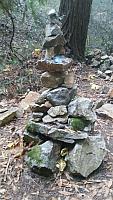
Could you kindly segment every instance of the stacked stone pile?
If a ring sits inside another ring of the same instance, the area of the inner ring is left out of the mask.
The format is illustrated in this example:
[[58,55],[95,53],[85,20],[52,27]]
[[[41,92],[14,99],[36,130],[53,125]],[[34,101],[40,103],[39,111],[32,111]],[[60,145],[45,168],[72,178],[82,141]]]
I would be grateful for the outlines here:
[[[47,54],[44,60],[40,60],[37,65],[45,71],[42,75],[41,78],[42,87],[47,89],[41,93],[37,101],[31,105],[32,115],[32,119],[28,122],[24,136],[24,140],[26,143],[33,142],[34,145],[28,153],[26,160],[31,169],[35,172],[41,175],[48,176],[58,171],[63,172],[66,168],[71,173],[76,174],[80,174],[85,177],[89,176],[90,174],[100,166],[106,154],[105,142],[101,135],[94,133],[94,126],[96,119],[96,115],[93,109],[93,103],[90,99],[82,97],[77,97],[77,88],[74,82],[74,76],[73,71],[71,71],[72,60],[60,54],[63,47],[63,45],[59,46],[60,42],[56,40],[58,37],[62,35],[61,39],[62,41],[63,36],[61,32],[53,31],[56,26],[58,31],[58,23],[55,27],[53,23],[51,29],[54,36],[48,38],[48,33],[45,41],[47,50]],[[48,52],[50,56],[50,52],[59,47],[60,51],[57,56],[54,50],[54,55],[48,58]],[[56,15],[52,12],[52,19],[56,20]],[[55,42],[51,45],[50,38],[55,39]]]

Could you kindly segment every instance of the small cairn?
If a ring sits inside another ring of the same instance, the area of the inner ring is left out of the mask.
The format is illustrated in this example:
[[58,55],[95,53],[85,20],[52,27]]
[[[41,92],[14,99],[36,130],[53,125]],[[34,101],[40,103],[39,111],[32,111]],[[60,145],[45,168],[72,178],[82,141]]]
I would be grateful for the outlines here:
[[77,97],[77,88],[74,82],[74,74],[71,69],[72,65],[72,59],[66,57],[64,53],[64,49],[65,41],[63,34],[61,30],[61,24],[54,9],[49,12],[50,22],[46,27],[46,35],[43,47],[46,51],[45,58],[38,61],[37,68],[44,71],[41,76],[41,80],[42,88],[46,88],[40,95],[36,103],[31,105],[32,115],[32,119],[28,122],[24,136],[25,143],[34,142],[34,145],[28,153],[26,157],[26,161],[32,170],[37,173],[44,176],[49,176],[57,171],[63,172],[66,168],[71,173],[76,174],[80,174],[84,177],[88,176],[100,166],[106,154],[106,149],[104,140],[100,134],[95,134],[94,130],[94,126],[96,119],[96,115],[93,109],[93,103],[90,99],[82,97]]

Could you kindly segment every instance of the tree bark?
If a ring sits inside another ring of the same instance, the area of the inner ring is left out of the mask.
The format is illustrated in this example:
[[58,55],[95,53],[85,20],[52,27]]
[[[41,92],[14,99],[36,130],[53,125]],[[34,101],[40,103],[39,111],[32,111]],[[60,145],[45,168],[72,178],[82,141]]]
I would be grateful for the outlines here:
[[77,58],[84,58],[85,52],[85,47],[87,36],[88,27],[90,16],[91,10],[92,0],[61,0],[60,4],[59,13],[60,16],[64,16],[62,25],[62,29],[64,34],[64,36],[67,42],[68,47],[72,50],[72,54]]

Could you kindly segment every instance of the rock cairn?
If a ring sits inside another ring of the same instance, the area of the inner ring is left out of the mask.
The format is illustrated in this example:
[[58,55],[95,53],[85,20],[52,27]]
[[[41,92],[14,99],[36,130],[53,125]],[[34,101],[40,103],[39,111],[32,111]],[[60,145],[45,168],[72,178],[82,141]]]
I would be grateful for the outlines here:
[[[42,75],[41,78],[42,87],[47,89],[41,93],[36,103],[31,105],[32,115],[32,119],[28,123],[24,135],[24,139],[26,143],[34,142],[34,145],[28,153],[26,157],[26,161],[32,170],[37,173],[41,175],[48,176],[59,170],[62,173],[66,168],[71,173],[76,174],[80,174],[84,177],[88,176],[101,165],[106,153],[105,142],[100,134],[96,135],[94,133],[94,126],[96,119],[96,115],[93,109],[93,103],[90,99],[82,97],[77,97],[77,88],[74,82],[73,72],[71,70],[72,60],[62,55],[62,50],[64,47],[64,38],[60,27],[60,23],[58,23],[56,14],[53,10],[49,13],[50,19],[50,23],[47,27],[46,38],[43,46],[46,48],[46,54],[45,59],[38,61],[38,66],[45,71]],[[55,54],[51,54],[52,51]]]

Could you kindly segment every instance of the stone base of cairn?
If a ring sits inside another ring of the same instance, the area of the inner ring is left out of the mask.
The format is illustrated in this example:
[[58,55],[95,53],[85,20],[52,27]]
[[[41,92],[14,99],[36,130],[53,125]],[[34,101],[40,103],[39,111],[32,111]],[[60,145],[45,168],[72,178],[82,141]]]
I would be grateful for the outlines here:
[[52,61],[39,61],[38,65],[45,71],[42,75],[41,78],[42,87],[47,88],[40,96],[38,100],[35,104],[31,105],[32,115],[32,120],[29,121],[26,127],[26,130],[24,134],[24,140],[27,144],[33,141],[33,146],[26,156],[26,161],[32,170],[37,173],[44,176],[49,176],[58,171],[62,172],[67,169],[71,174],[81,174],[84,178],[88,176],[100,166],[106,154],[105,142],[103,138],[100,134],[94,132],[94,126],[96,119],[96,115],[93,109],[93,103],[90,99],[82,97],[77,97],[77,88],[74,82],[74,74],[71,69],[72,61],[64,57],[63,58],[63,62],[57,64]]

